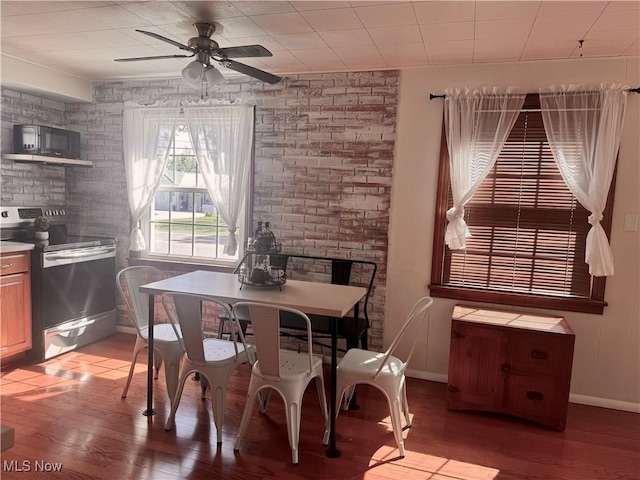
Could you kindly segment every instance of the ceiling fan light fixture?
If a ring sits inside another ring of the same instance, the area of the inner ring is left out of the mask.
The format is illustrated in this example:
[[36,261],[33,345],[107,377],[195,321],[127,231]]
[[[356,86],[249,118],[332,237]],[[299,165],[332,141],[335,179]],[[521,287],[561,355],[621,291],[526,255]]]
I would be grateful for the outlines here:
[[202,86],[202,82],[204,71],[202,64],[198,61],[194,60],[187,65],[182,71],[181,75],[185,84],[190,87],[196,89],[200,89]]
[[207,82],[208,86],[216,85],[222,83],[225,79],[221,72],[214,67],[210,65],[204,69],[204,76]]

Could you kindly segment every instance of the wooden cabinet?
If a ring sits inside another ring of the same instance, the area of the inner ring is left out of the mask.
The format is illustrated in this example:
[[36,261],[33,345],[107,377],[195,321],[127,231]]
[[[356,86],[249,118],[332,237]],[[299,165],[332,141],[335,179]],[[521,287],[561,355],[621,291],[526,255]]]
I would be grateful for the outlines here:
[[31,287],[30,276],[30,256],[28,252],[4,253],[0,255],[1,266],[0,271],[0,359],[3,360],[31,349],[32,345]]
[[564,317],[545,316],[519,312],[488,309],[457,305],[453,311],[448,377],[447,408],[455,410],[474,410],[506,413],[533,421],[561,431],[565,429],[575,337]]

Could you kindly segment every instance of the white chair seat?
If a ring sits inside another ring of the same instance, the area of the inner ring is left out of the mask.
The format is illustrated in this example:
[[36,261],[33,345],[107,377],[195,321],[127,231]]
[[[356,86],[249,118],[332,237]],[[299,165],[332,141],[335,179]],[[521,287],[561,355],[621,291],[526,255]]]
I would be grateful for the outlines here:
[[354,348],[347,351],[347,352],[340,362],[339,370],[344,374],[348,374],[352,373],[363,376],[369,375],[372,379],[378,373],[379,377],[388,375],[393,376],[401,375],[404,371],[404,365],[401,359],[389,355],[389,358],[385,358],[385,353],[380,353]]
[[[163,324],[154,324],[154,342],[178,342],[178,335],[182,336],[181,335],[180,327],[175,325],[175,329],[171,324],[161,323]],[[140,329],[141,336],[146,340],[148,340],[148,326]]]
[[[307,353],[301,353],[280,349],[280,370],[281,374],[279,380],[282,381],[299,381],[300,378],[309,374],[309,359]],[[314,371],[322,368],[322,358],[313,354],[312,367]],[[260,360],[257,360],[253,367],[255,373],[262,376],[260,368]],[[268,376],[263,377],[268,378]]]
[[[228,362],[236,362],[238,357],[242,357],[241,363],[247,362],[245,347],[240,343],[237,344],[237,354],[232,341],[210,338],[206,338],[203,342],[203,346],[205,361],[206,363],[215,362],[219,363]],[[195,366],[198,362],[193,362]]]
[[[336,405],[340,405],[342,397],[349,391],[353,394],[354,386],[360,383],[372,385],[383,393],[388,402],[394,435],[401,457],[405,456],[404,442],[402,432],[401,418],[403,413],[407,427],[411,425],[406,393],[405,370],[414,349],[427,310],[434,301],[429,297],[423,297],[415,304],[402,327],[387,350],[381,353],[358,349],[349,349],[337,366]],[[348,396],[343,405],[348,406],[349,402]]]

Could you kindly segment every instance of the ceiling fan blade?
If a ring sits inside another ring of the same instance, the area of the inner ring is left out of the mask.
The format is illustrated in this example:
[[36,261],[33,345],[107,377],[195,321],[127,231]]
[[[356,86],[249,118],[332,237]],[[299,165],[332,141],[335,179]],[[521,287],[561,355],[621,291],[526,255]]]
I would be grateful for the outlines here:
[[188,46],[155,33],[136,29],[136,31],[152,37],[157,39],[171,44],[183,50],[192,51],[192,49]]
[[189,58],[194,56],[195,54],[190,55],[166,55],[160,56],[142,57],[126,58],[114,59],[114,61],[121,62],[139,61],[144,60],[168,59],[171,58]]
[[236,58],[259,57],[271,57],[272,53],[264,47],[260,45],[245,45],[247,46],[226,47],[215,50],[213,54],[228,58]]
[[274,84],[278,83],[281,79],[281,77],[272,74],[258,69],[242,63],[236,62],[232,60],[225,59],[218,62],[222,65],[222,66],[247,75],[255,78],[262,81],[270,84]]

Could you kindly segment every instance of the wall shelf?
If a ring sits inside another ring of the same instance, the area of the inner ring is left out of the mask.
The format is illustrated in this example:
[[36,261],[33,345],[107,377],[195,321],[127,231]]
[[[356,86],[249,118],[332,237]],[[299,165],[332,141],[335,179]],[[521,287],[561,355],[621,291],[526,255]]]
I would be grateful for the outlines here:
[[16,162],[31,163],[37,163],[61,166],[80,166],[93,167],[93,161],[46,156],[26,154],[3,154],[2,157],[8,160],[12,160]]

